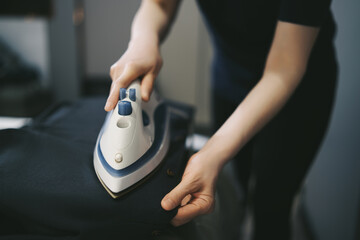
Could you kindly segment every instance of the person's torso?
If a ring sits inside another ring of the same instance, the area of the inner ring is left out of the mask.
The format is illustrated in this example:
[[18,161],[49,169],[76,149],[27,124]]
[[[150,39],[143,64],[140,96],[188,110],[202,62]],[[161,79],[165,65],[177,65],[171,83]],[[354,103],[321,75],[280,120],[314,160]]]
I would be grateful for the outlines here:
[[[262,74],[267,56],[272,42],[282,5],[284,0],[197,0],[199,6],[211,35],[212,41],[215,49],[213,69],[213,82],[218,86],[229,90],[232,85],[236,90],[236,84],[243,86],[245,92],[249,90],[258,81]],[[333,45],[333,41],[335,30],[335,25],[330,9],[324,15],[319,33],[310,58],[308,68],[318,68],[320,64],[324,66],[332,64],[335,60]],[[288,4],[292,4],[289,0]]]
[[[213,41],[216,50],[225,55],[240,63],[245,64],[249,62],[256,64],[263,63],[268,53],[273,37],[280,10],[282,0],[197,0],[211,34]],[[319,35],[318,40],[325,44],[331,43],[334,37],[335,27],[331,12],[329,11],[323,22]]]

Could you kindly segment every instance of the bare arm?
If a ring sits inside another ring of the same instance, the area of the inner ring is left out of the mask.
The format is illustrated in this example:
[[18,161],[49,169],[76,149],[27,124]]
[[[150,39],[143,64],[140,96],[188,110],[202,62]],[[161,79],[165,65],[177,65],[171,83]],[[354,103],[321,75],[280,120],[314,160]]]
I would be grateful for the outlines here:
[[304,26],[283,22],[278,22],[276,32],[271,49],[268,56],[263,76],[259,82],[220,129],[218,130],[209,143],[208,145],[217,144],[217,148],[222,150],[221,156],[224,156],[224,161],[233,157],[250,138],[254,135],[281,109],[300,82],[305,72],[309,55],[318,32],[317,28]]
[[164,39],[169,28],[175,16],[179,2],[179,0],[143,0],[139,9],[134,18],[132,25],[131,34],[131,38],[130,42],[143,37],[147,38],[148,37],[155,38],[157,42],[159,42]]
[[140,7],[133,20],[131,31],[131,37],[128,48],[118,61],[113,64],[110,69],[110,75],[112,79],[112,84],[108,99],[105,106],[106,111],[112,110],[116,105],[119,95],[119,88],[126,87],[135,79],[142,77],[141,88],[141,93],[143,100],[148,101],[153,87],[154,81],[162,66],[162,59],[160,53],[159,44],[165,37],[175,16],[178,5],[180,0],[143,0]]
[[174,208],[182,202],[182,207],[179,208],[178,213],[172,221],[173,225],[182,225],[198,215],[206,213],[212,210],[214,202],[213,198],[214,194],[215,184],[218,174],[224,164],[229,160],[282,108],[300,82],[305,72],[307,63],[310,53],[318,32],[318,28],[303,26],[279,21],[277,25],[273,42],[268,56],[264,73],[260,81],[252,90],[245,99],[217,132],[213,135],[205,146],[196,154],[192,156],[186,168],[181,183],[162,200],[162,205],[164,209],[169,210]]

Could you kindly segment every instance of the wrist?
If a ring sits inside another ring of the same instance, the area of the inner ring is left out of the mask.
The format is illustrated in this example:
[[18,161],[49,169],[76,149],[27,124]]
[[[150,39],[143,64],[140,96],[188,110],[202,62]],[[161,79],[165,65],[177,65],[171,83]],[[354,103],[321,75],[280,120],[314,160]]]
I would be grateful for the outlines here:
[[213,185],[215,184],[219,174],[222,169],[222,165],[221,165],[210,156],[209,156],[208,152],[201,150],[200,151],[194,154],[189,160],[186,168],[183,177],[188,175],[190,173],[194,176],[198,177],[200,182],[205,182],[210,184]]
[[159,47],[160,40],[159,35],[151,31],[143,31],[145,32],[141,32],[133,33],[129,42],[129,47],[131,47],[135,45],[144,45],[144,44],[153,46],[154,47]]
[[207,148],[205,145],[203,149],[202,149],[198,152],[196,154],[197,161],[201,162],[200,164],[205,167],[205,166],[209,169],[211,169],[215,176],[217,176],[225,164],[226,160],[220,152],[219,149]]
[[220,137],[216,136],[217,135],[212,136],[202,149],[201,148],[200,153],[206,155],[209,161],[216,166],[221,169],[227,162],[231,159],[232,155],[228,145],[227,146],[227,141]]

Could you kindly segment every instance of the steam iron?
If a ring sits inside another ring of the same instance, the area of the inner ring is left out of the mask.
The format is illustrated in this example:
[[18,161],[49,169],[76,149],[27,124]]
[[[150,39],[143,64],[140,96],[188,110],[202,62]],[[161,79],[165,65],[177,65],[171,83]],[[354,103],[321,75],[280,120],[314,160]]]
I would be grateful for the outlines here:
[[127,89],[123,88],[120,89],[120,98],[115,109],[108,113],[97,139],[93,157],[95,171],[100,181],[104,187],[113,198],[119,197],[131,190],[154,172],[165,157],[169,147],[170,138],[169,123],[169,113],[168,108],[164,102],[159,97],[154,90],[148,102],[142,102],[140,94],[140,81],[136,79]]

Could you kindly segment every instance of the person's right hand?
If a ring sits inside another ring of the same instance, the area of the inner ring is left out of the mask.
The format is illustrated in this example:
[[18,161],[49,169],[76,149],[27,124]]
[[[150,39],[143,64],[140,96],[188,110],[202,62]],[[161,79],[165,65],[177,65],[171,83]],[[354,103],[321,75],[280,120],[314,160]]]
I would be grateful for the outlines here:
[[181,182],[161,200],[162,209],[169,211],[179,206],[176,216],[171,220],[171,224],[175,226],[179,226],[188,222],[197,216],[209,213],[213,211],[215,204],[215,187],[218,175],[222,168],[221,162],[217,156],[212,154],[212,153],[209,149],[205,147],[190,158],[185,169]]
[[160,70],[162,65],[162,59],[160,52],[158,41],[155,39],[148,38],[144,39],[134,40],[130,42],[128,48],[121,58],[110,67],[110,74],[112,81],[110,92],[105,107],[105,111],[111,111],[116,105],[118,101],[120,88],[125,88],[133,81],[139,78],[141,79],[141,92],[142,100],[147,101],[149,100],[153,87],[154,81]]

